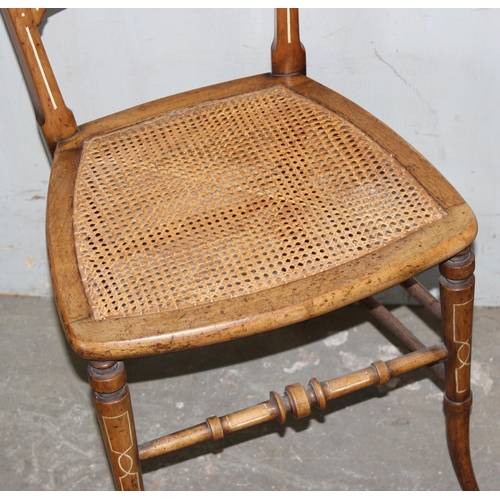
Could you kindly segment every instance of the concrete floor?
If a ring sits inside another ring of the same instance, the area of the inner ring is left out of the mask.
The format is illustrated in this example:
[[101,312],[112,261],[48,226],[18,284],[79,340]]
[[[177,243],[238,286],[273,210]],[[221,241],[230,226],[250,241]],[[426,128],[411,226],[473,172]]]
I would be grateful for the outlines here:
[[[228,436],[223,442],[200,445],[143,463],[145,487],[154,490],[459,490],[446,446],[441,385],[424,370],[330,403],[325,413],[315,412],[308,418],[296,421],[291,416],[283,427],[275,422]],[[213,413],[220,416],[268,399],[270,389],[282,394],[286,385],[297,382],[305,384],[314,376],[321,381],[368,366],[374,360],[391,358],[399,353],[361,307],[353,306],[315,320],[267,334],[206,349],[134,361],[127,364],[140,442],[202,422]],[[0,490],[113,490],[113,486],[86,382],[86,364],[68,349],[51,299],[0,296],[0,419]],[[482,490],[500,490],[500,342],[497,334],[500,321],[500,309],[477,308],[475,312],[475,333],[472,364],[474,401],[471,423],[471,450],[477,478]],[[397,307],[394,312],[426,342],[437,342],[436,323],[422,308]],[[285,340],[290,347],[280,347]]]

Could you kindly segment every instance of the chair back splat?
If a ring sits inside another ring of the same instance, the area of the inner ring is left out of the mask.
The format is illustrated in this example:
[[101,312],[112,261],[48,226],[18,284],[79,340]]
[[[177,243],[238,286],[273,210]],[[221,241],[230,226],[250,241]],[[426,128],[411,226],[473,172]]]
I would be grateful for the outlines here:
[[[470,250],[478,229],[475,215],[457,191],[423,156],[366,110],[306,76],[306,53],[300,41],[298,9],[277,9],[270,72],[161,98],[78,126],[62,98],[38,32],[44,9],[15,8],[2,10],[32,98],[36,116],[53,159],[47,199],[47,243],[54,294],[65,335],[75,352],[88,361],[88,374],[95,408],[116,488],[128,490],[144,488],[141,463],[145,460],[273,420],[285,423],[288,415],[306,419],[314,406],[323,411],[330,400],[381,383],[425,366],[442,382],[450,454],[461,488],[477,489],[469,448],[470,370],[474,284],[474,253]],[[191,350],[289,326],[352,304],[362,304],[406,352],[387,361],[373,361],[362,369],[323,381],[312,378],[306,386],[290,383],[281,395],[273,391],[260,403],[145,441],[136,433],[125,364],[130,359]],[[427,345],[372,296],[398,284],[442,323],[443,342]],[[432,296],[414,277],[439,264],[440,301]]]

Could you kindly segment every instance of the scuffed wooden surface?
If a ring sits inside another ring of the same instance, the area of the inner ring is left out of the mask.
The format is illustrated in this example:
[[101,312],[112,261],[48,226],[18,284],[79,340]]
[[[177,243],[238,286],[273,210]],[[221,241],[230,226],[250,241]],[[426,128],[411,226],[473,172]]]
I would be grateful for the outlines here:
[[[297,421],[290,417],[285,425],[271,424],[227,437],[224,441],[189,450],[145,463],[145,485],[150,490],[396,490],[459,490],[446,448],[441,388],[417,373],[407,378],[390,381],[387,387],[352,396],[328,407],[325,414],[314,411],[311,417]],[[0,483],[3,490],[114,490],[90,400],[85,364],[69,351],[50,299],[1,296],[0,315],[2,379],[0,383],[1,421]],[[209,414],[223,414],[267,399],[270,390],[281,391],[282,383],[307,382],[311,377],[328,378],[362,368],[375,359],[392,359],[398,352],[381,333],[377,333],[363,308],[353,307],[269,335],[268,342],[258,336],[197,351],[147,359],[129,364],[128,373],[135,405],[137,430],[145,440],[204,420]],[[500,369],[495,361],[500,357],[500,349],[494,341],[500,316],[499,308],[476,308],[472,387],[475,405],[471,418],[471,449],[479,485],[483,490],[496,491],[500,488],[498,464],[500,457],[500,435],[490,432],[497,424]],[[419,309],[397,308],[395,314],[422,333],[423,340],[437,340],[429,328],[435,321]],[[280,334],[294,341],[295,349],[280,352]],[[235,352],[244,363],[241,368],[234,367],[231,360]],[[248,384],[248,372],[258,377]],[[158,463],[171,465],[157,471]],[[265,358],[256,361],[257,353]],[[213,452],[202,457],[202,451]]]

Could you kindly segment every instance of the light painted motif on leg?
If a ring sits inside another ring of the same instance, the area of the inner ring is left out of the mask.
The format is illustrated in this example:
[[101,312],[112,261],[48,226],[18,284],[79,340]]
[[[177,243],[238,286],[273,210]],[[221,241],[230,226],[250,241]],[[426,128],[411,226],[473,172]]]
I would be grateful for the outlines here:
[[457,358],[460,364],[455,370],[455,385],[457,393],[463,393],[469,390],[469,382],[468,384],[469,377],[460,377],[461,370],[469,370],[471,357],[471,333],[465,342],[458,339],[457,325],[458,323],[457,318],[460,313],[458,308],[467,306],[474,300],[472,299],[464,303],[453,305],[453,339],[455,344],[459,344],[460,346],[457,351]]
[[[112,417],[104,416],[102,417],[110,450],[118,455],[117,463],[121,470],[124,474],[119,477],[122,490],[130,489],[129,483],[139,484],[139,476],[137,472],[131,472],[134,468],[134,459],[127,453],[134,447],[133,436],[129,413],[127,410],[126,412],[120,415]],[[123,436],[129,436],[129,442],[118,443],[110,437],[110,433],[108,431],[108,426],[115,428],[123,428]],[[117,449],[118,447],[124,448],[126,449]]]

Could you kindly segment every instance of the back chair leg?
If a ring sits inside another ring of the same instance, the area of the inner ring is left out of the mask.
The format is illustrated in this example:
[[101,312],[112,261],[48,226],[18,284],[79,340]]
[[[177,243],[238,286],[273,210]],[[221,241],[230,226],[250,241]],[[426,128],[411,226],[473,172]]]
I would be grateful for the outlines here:
[[472,394],[470,388],[470,369],[474,287],[474,254],[469,247],[440,266],[440,283],[444,341],[449,352],[448,360],[445,364],[445,394],[444,398],[448,440],[451,458],[462,489],[467,490],[478,490],[471,460],[469,441],[469,418],[472,399]]
[[88,369],[89,382],[93,390],[93,398],[104,442],[117,490],[144,490],[138,452],[138,447],[133,416],[129,389],[126,380],[126,374],[123,362],[112,362],[89,362]]

